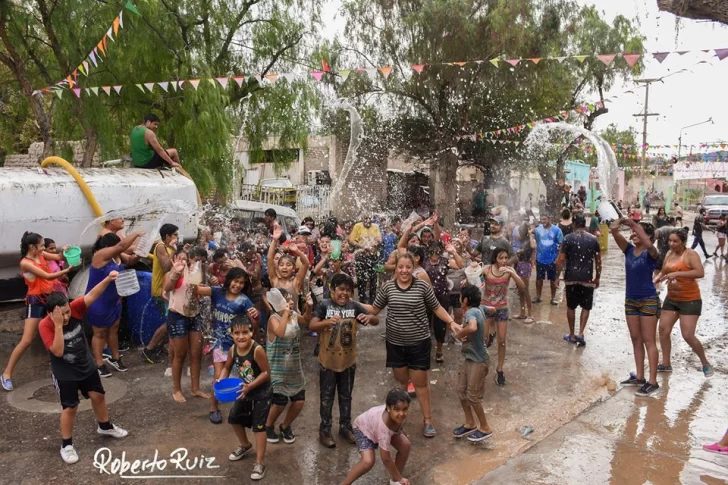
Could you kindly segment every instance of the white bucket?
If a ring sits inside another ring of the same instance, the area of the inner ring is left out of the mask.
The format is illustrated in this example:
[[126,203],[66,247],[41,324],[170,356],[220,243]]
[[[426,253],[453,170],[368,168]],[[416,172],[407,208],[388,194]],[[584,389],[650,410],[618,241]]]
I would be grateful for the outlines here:
[[136,271],[131,268],[120,273],[116,280],[116,286],[118,295],[123,297],[132,295],[140,291],[140,286],[137,278]]
[[478,264],[478,266],[472,267],[474,266],[469,266],[464,269],[465,276],[468,283],[475,286],[481,286],[481,281],[482,265]]

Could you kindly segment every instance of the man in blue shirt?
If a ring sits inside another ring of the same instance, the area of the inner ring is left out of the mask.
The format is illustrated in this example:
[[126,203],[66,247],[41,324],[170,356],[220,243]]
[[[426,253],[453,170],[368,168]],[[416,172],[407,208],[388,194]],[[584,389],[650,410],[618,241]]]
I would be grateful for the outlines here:
[[559,247],[563,242],[563,235],[561,230],[557,227],[551,224],[551,216],[545,213],[540,216],[541,224],[535,229],[535,236],[537,247],[536,253],[537,267],[536,290],[536,297],[532,302],[540,304],[543,287],[543,282],[546,278],[550,281],[551,291],[551,305],[557,305],[558,303],[555,297],[557,285],[556,277],[557,278],[555,262],[559,254]]

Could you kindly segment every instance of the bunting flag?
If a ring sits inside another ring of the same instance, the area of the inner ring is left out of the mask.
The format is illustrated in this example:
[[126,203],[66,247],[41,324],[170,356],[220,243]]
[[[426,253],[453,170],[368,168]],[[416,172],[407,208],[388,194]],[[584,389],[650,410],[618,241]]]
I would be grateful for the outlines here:
[[116,92],[118,94],[120,94],[121,88],[122,90],[122,85],[114,85],[113,88]]
[[543,59],[541,58],[529,58],[525,60],[527,60],[532,62],[536,65]]
[[271,84],[275,84],[279,76],[278,74],[266,74],[265,77],[270,83]]
[[337,73],[341,76],[342,80],[342,82],[345,82],[349,76],[351,72],[351,70],[347,70],[349,69],[345,70],[341,70]]
[[643,54],[623,54],[622,56],[626,62],[629,67],[632,68],[634,67],[642,55]]
[[322,64],[322,68],[324,72],[330,72],[330,68],[325,59],[322,58],[321,62]]
[[109,96],[111,95],[111,86],[102,86],[102,90]]
[[652,54],[655,59],[660,63],[661,63],[666,59],[669,54],[669,52],[658,52]]
[[215,80],[224,88],[222,89],[226,89],[229,81],[229,78],[227,77],[217,77],[219,78],[215,78]]
[[157,83],[161,89],[165,92],[169,92],[168,91],[169,82],[160,82],[158,83]]
[[323,75],[323,71],[314,71],[310,73],[311,75],[315,80],[320,82],[322,78]]
[[581,55],[577,56],[571,56],[574,58],[579,62],[582,63],[585,61],[588,56],[584,55]]
[[496,67],[499,67],[499,59],[495,58],[493,60],[492,58],[489,62]]
[[607,66],[610,66],[616,56],[616,54],[604,54],[602,55],[597,55],[597,58]]
[[141,84],[136,84],[137,89],[138,88],[144,93],[146,92],[143,85]]
[[189,80],[189,82],[197,91],[200,81],[199,79],[195,79],[193,80]]
[[155,83],[144,83],[143,85],[151,92],[153,92],[153,90]]
[[412,69],[419,74],[420,73],[421,73],[424,67],[424,65],[414,65],[413,64]]
[[727,57],[728,57],[728,49],[715,49],[714,52],[715,52],[715,56],[721,61]]
[[244,76],[234,76],[232,79],[237,83],[239,87],[242,87],[242,84],[244,80]]
[[384,67],[380,67],[379,70],[382,75],[386,80],[390,74],[392,70],[392,67],[390,66],[382,66]]
[[99,89],[98,87],[90,87],[92,88],[88,88],[98,97]]
[[73,88],[72,90],[76,96],[76,97],[80,98],[81,96],[81,89],[79,88]]
[[129,10],[139,16],[141,16],[141,14],[137,8],[131,0],[127,0],[126,5],[125,3],[125,8]]
[[520,59],[507,59],[504,61],[510,64],[514,67],[516,67],[520,61]]

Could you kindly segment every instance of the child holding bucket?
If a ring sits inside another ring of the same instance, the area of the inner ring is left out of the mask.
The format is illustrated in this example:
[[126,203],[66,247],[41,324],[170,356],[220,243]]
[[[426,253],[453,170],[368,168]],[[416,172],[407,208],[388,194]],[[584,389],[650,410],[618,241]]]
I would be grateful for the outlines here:
[[221,379],[227,378],[234,366],[243,382],[242,388],[237,391],[239,395],[228,416],[228,423],[232,425],[240,445],[229,456],[229,461],[238,461],[251,451],[252,445],[248,439],[245,428],[251,428],[256,441],[256,459],[251,476],[251,480],[261,480],[265,475],[267,467],[264,462],[267,441],[265,424],[271,404],[270,366],[264,349],[253,339],[253,324],[246,315],[237,315],[232,319],[231,328],[234,344],[229,350],[225,364],[220,375]]

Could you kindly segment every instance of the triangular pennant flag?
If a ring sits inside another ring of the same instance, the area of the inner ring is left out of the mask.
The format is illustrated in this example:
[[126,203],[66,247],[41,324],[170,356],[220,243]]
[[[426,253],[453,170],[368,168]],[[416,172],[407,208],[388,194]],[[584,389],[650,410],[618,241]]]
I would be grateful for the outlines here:
[[350,70],[341,70],[337,72],[341,78],[341,83],[345,82],[348,78],[351,72]]
[[125,3],[125,8],[138,15],[141,16],[141,14],[137,8],[132,2],[131,0],[127,0],[126,5]]
[[102,86],[102,90],[108,95],[106,96],[110,96],[111,92],[111,86]]
[[323,74],[323,71],[314,71],[310,73],[313,78],[320,82],[322,78]]
[[123,11],[124,10],[120,11],[119,16],[118,14],[119,24],[120,28],[123,28]]
[[161,82],[157,83],[163,91],[167,92],[168,90],[169,82]]
[[520,61],[522,59],[507,59],[506,62],[510,64],[514,67],[516,67]]
[[57,89],[55,90],[54,90],[56,94],[59,98],[60,99],[62,99],[62,97],[64,90],[62,89]]
[[387,79],[390,74],[392,70],[392,67],[390,66],[382,66],[384,67],[380,67],[379,70],[384,78]]
[[265,77],[270,83],[271,84],[275,84],[279,76],[278,74],[266,74]]
[[714,49],[715,55],[720,60],[722,60],[728,57],[728,48],[722,48],[720,49]]
[[652,54],[655,59],[660,63],[661,63],[666,59],[669,54],[669,52],[658,52]]
[[543,58],[528,58],[527,60],[532,62],[537,65],[542,59]]
[[227,77],[217,77],[219,78],[215,78],[215,79],[224,89],[227,88],[227,85],[229,81],[229,78]]
[[98,46],[96,48],[95,46],[92,52],[95,54],[97,61],[99,64],[103,62],[103,57],[99,54],[98,49],[99,51]]
[[573,56],[571,57],[575,58],[578,62],[583,63],[588,56],[584,55],[581,55],[577,56]]
[[616,54],[603,54],[601,55],[597,55],[597,58],[607,66],[610,66],[616,56]]
[[421,73],[424,67],[424,65],[412,65],[412,69],[419,74],[420,73]]
[[83,74],[87,77],[88,77],[88,75],[84,65],[83,66],[83,62],[82,64],[78,66],[78,68],[81,72]]
[[71,76],[69,76],[65,79],[68,81],[69,88],[71,88],[72,89],[75,83],[74,82]]
[[322,64],[322,68],[324,72],[329,72],[331,71],[330,68],[325,59],[322,58],[321,62]]
[[118,94],[120,94],[120,92],[123,86],[121,85],[114,85],[113,88],[116,92]]
[[562,63],[568,58],[564,56],[561,57],[554,57],[553,59],[557,60],[560,63]]
[[244,76],[234,76],[232,79],[237,83],[239,87],[242,87],[242,84],[244,80]]
[[101,41],[99,41],[98,45],[97,43],[97,47],[105,56],[106,54],[105,47],[103,44],[103,40]]
[[496,67],[499,67],[499,64],[500,60],[496,58],[492,59],[491,59],[488,61]]
[[112,26],[114,35],[118,35],[118,31],[120,26],[120,18],[118,17],[114,19]]
[[72,90],[77,97],[80,98],[81,96],[81,89],[79,88],[73,88]]
[[179,90],[183,90],[184,88],[184,82],[186,81],[178,81],[177,84],[177,86]]
[[372,82],[375,82],[376,78],[377,70],[376,68],[370,68],[368,69],[364,69],[365,72],[369,78]]
[[98,65],[95,54],[92,50],[88,56],[94,67],[98,67]]
[[88,62],[84,60],[82,63],[82,64],[86,71],[86,76],[88,76],[89,70],[89,64]]
[[105,34],[104,37],[102,39],[103,46],[106,51],[107,48],[107,37]]
[[144,83],[144,86],[151,92],[153,92],[154,85],[155,83],[151,82],[153,83]]
[[636,53],[638,54],[622,54],[622,56],[630,68],[634,67],[642,55],[643,54]]
[[198,85],[199,85],[200,81],[199,79],[195,79],[193,80],[189,80],[188,82],[196,89],[198,89]]
[[112,34],[112,27],[109,27],[106,34],[106,38],[108,38],[113,42],[115,42],[114,38]]
[[690,51],[675,51],[675,53],[679,55],[683,55],[689,52]]
[[141,84],[136,84],[136,88],[137,86],[141,91],[145,93],[146,92],[143,85]]
[[451,63],[460,67],[462,67],[468,63],[466,62],[453,62],[455,63]]
[[99,88],[97,87],[94,87],[90,88],[93,93],[97,96],[98,96],[99,90]]

